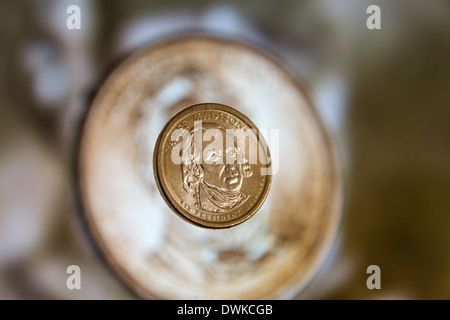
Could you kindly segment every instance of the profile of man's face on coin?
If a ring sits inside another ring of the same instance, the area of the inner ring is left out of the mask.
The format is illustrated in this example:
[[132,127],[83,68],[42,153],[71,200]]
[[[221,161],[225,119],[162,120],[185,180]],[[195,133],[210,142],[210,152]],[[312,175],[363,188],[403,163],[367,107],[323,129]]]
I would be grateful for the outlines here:
[[[193,195],[197,201],[196,205],[202,209],[212,212],[224,212],[232,209],[245,201],[249,196],[242,191],[243,179],[252,175],[251,168],[244,156],[244,163],[239,163],[238,159],[240,153],[246,153],[237,144],[234,136],[223,128],[214,123],[203,122],[201,129],[195,128],[190,131],[190,137],[182,148],[183,156],[189,158],[189,163],[182,162],[183,185],[185,190]],[[211,130],[213,136],[211,141],[202,141],[201,155],[194,147],[195,130],[201,130],[202,138],[207,130]],[[223,139],[216,145],[221,145],[223,148],[211,148],[207,147],[217,139]],[[227,148],[226,139],[232,139],[233,143]],[[228,163],[227,159],[233,159],[232,163]]]

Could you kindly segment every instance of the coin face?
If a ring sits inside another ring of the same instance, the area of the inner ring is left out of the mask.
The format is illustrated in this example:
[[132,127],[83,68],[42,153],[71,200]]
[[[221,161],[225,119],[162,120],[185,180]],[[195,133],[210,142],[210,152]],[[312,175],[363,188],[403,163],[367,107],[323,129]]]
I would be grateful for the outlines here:
[[208,228],[227,228],[242,223],[256,213],[266,199],[271,185],[270,154],[263,136],[252,122],[240,112],[228,106],[212,103],[205,103],[189,107],[171,118],[160,134],[155,146],[153,165],[156,183],[165,201],[181,218],[198,226]]

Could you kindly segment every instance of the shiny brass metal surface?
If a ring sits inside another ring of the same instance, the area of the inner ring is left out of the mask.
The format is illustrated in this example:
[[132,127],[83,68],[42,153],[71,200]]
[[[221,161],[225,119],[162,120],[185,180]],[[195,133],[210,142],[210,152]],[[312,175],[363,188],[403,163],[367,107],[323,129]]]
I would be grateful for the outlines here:
[[[269,165],[270,154],[263,136],[258,134],[256,126],[240,112],[228,106],[212,103],[205,103],[192,106],[174,116],[163,129],[155,145],[154,158],[153,164],[156,182],[163,198],[173,211],[186,220],[198,226],[209,228],[225,228],[235,226],[250,218],[260,208],[267,196],[270,188],[272,178],[270,174],[262,174],[260,169]],[[191,152],[195,144],[195,123],[200,124],[200,139],[207,132],[217,134],[206,141],[204,136],[200,142],[202,151],[195,153]],[[248,134],[248,144],[254,146],[246,150],[245,145],[238,145],[233,132]],[[187,160],[180,163],[174,163],[171,156],[176,152],[189,152]],[[188,135],[180,141],[174,141],[173,135],[184,130]],[[219,143],[219,150],[205,148],[214,143]],[[226,138],[232,141],[232,150],[227,150]],[[239,153],[244,153],[244,161],[240,164],[237,157]],[[258,150],[262,153],[265,160],[263,164],[258,158]],[[230,152],[232,162],[228,163],[225,158]],[[255,159],[254,163],[249,159]]]

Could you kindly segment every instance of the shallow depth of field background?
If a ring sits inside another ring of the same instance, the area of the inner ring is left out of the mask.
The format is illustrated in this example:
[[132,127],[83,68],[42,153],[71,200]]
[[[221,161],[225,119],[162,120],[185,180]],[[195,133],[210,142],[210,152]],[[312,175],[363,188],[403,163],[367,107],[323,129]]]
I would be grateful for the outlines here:
[[[112,299],[134,297],[101,262],[79,222],[73,194],[73,158],[75,154],[75,135],[88,103],[104,77],[123,57],[146,45],[168,36],[197,31],[221,35],[252,43],[272,53],[307,84],[322,118],[338,147],[345,175],[345,206],[337,243],[325,266],[301,296],[306,298],[371,299],[450,299],[450,1],[334,1],[330,0],[292,1],[49,1],[0,1],[0,299],[46,298],[55,299]],[[82,12],[82,31],[66,30],[66,8],[71,4],[80,5]],[[69,291],[66,287],[66,266],[76,264],[82,268],[82,290]],[[381,7],[382,30],[368,30],[366,9],[372,3]],[[368,291],[366,269],[371,263],[381,267],[381,290]]]

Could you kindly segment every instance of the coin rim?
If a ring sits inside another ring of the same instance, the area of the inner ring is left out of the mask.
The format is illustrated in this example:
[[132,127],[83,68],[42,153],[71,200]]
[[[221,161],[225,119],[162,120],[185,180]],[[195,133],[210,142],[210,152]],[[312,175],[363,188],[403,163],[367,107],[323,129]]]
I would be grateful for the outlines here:
[[[210,229],[221,229],[230,228],[238,225],[251,218],[263,205],[269,193],[272,181],[272,175],[266,175],[265,185],[258,200],[248,212],[233,220],[225,222],[210,222],[197,218],[187,211],[177,202],[169,191],[166,181],[163,177],[163,169],[162,165],[164,152],[162,151],[163,147],[162,142],[173,127],[178,121],[191,114],[198,112],[211,110],[212,111],[219,111],[226,112],[238,118],[246,124],[249,128],[259,130],[256,125],[246,116],[237,110],[224,104],[208,102],[196,104],[186,108],[174,115],[166,124],[161,131],[155,144],[153,158],[153,170],[155,179],[158,189],[167,205],[180,217],[184,220],[199,227]],[[263,147],[267,147],[267,143],[262,135],[258,135],[258,141]],[[270,150],[266,149],[268,152],[267,156],[270,157]]]

